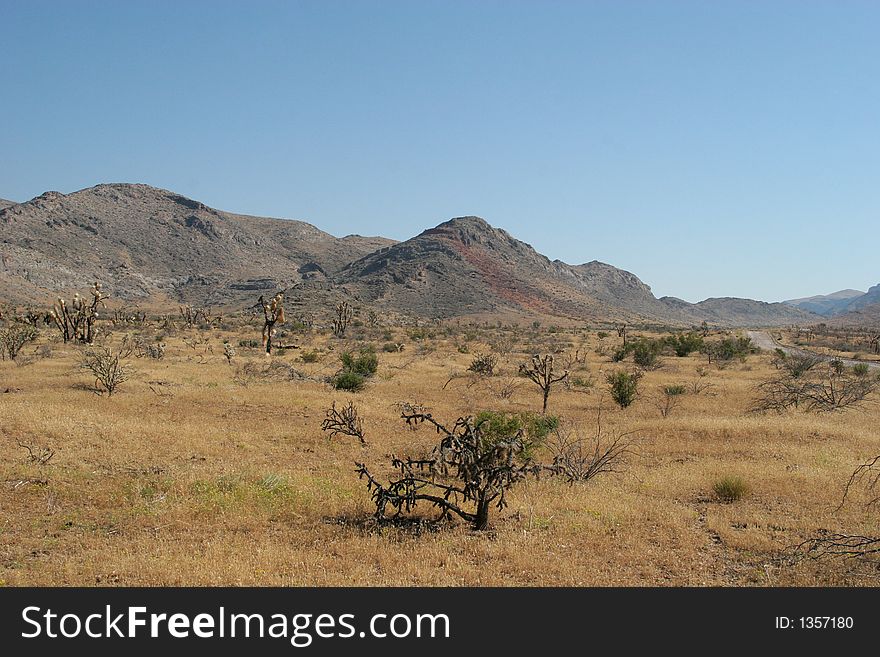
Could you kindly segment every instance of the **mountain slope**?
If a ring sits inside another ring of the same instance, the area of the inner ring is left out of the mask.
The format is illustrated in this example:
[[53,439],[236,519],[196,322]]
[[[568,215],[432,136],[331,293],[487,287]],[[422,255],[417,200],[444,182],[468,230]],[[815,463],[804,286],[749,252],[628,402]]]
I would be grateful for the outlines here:
[[794,299],[783,301],[782,303],[824,316],[831,316],[840,311],[856,298],[864,295],[865,293],[861,291],[848,289],[825,295],[817,295],[798,299]]
[[3,209],[11,206],[16,205],[16,202],[0,198],[0,209]]
[[86,288],[92,280],[101,280],[113,296],[132,299],[152,297],[207,303],[228,303],[239,298],[252,298],[255,291],[282,289],[305,278],[331,275],[352,260],[393,242],[382,238],[336,238],[304,222],[244,216],[218,211],[174,193],[144,185],[106,184],[68,194],[48,192],[30,201],[0,210],[4,287],[24,298],[41,298],[62,291]]
[[460,217],[448,221],[413,238],[368,255],[344,268],[339,275],[340,283],[362,300],[401,312],[436,317],[512,311],[606,321],[637,320],[688,325],[705,321],[730,325],[778,325],[815,319],[814,315],[787,306],[739,299],[715,299],[693,305],[673,298],[656,299],[646,285],[633,274],[597,261],[575,266],[548,259],[529,246],[477,217]]
[[850,312],[860,310],[869,306],[880,303],[880,284],[870,287],[866,293],[851,300],[840,310],[843,312]]

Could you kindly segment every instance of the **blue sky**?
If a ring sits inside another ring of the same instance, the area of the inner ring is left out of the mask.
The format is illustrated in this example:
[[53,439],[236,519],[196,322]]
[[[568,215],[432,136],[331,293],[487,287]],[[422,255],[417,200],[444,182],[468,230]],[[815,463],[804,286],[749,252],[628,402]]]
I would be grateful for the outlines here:
[[23,201],[49,189],[70,192],[102,182],[141,182],[174,190],[224,210],[303,219],[335,234],[381,234],[402,240],[453,216],[478,214],[549,256],[576,264],[597,258],[638,274],[658,296],[668,294],[694,301],[711,296],[739,296],[775,300],[880,283],[877,253],[880,193],[880,3],[871,1],[715,2],[390,1],[246,2],[154,2],[0,1],[0,197]]

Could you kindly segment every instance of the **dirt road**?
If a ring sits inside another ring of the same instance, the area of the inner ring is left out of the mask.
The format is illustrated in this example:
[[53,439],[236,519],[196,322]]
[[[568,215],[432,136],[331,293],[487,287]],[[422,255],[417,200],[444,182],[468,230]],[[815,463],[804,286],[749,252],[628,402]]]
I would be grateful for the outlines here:
[[[786,353],[800,355],[814,356],[826,360],[832,360],[833,357],[823,354],[817,353],[802,349],[782,345],[775,340],[769,332],[765,331],[748,331],[747,334],[754,344],[762,349],[772,351],[778,348]],[[840,358],[841,361],[849,365],[853,365],[861,363],[866,363],[870,368],[880,369],[880,362],[862,361],[845,358]]]

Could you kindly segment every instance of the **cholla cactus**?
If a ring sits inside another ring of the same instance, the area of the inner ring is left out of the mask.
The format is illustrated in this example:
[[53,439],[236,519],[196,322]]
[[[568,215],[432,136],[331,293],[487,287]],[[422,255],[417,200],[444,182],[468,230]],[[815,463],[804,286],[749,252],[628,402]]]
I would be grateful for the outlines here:
[[232,345],[228,342],[224,342],[224,355],[228,362],[231,366],[233,360],[236,355],[236,352]]
[[283,324],[285,320],[283,305],[283,292],[278,292],[270,301],[266,302],[260,296],[260,302],[262,306],[264,314],[264,324],[262,332],[262,343],[266,350],[266,354],[271,354],[272,346],[272,339],[276,332],[275,325],[277,323]]
[[81,297],[77,292],[69,305],[63,298],[59,298],[48,314],[51,321],[60,330],[64,342],[77,341],[89,344],[93,343],[96,331],[94,325],[99,316],[97,310],[98,306],[104,306],[104,300],[109,297],[103,293],[100,282],[95,282],[90,292],[91,300]]

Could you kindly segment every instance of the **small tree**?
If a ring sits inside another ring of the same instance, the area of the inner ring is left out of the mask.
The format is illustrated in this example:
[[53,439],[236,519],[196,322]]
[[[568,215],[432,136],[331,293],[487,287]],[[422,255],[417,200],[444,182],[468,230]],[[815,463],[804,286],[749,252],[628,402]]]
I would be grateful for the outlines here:
[[334,335],[340,338],[344,336],[348,326],[353,318],[353,309],[347,301],[342,301],[335,308],[336,316],[332,323],[332,330]]
[[568,377],[569,372],[565,371],[560,375],[554,377],[553,370],[554,360],[552,355],[541,356],[535,353],[530,362],[521,364],[519,370],[520,374],[526,376],[536,384],[541,389],[543,397],[542,413],[546,413],[550,393],[553,384],[564,380]]
[[72,341],[76,341],[88,344],[93,344],[95,333],[94,324],[98,317],[97,307],[104,306],[104,302],[108,297],[103,293],[100,282],[95,282],[91,291],[91,300],[86,300],[77,293],[69,305],[63,298],[59,298],[48,314],[49,319],[59,330],[65,343]]
[[279,292],[269,301],[266,303],[261,295],[259,301],[264,313],[264,323],[262,331],[262,343],[266,350],[266,354],[271,354],[273,343],[273,338],[276,332],[275,324],[283,324],[285,320],[283,304],[283,293]]
[[374,477],[363,463],[356,463],[359,477],[365,479],[376,509],[375,516],[382,519],[392,508],[398,514],[411,511],[422,500],[441,510],[441,519],[454,514],[471,523],[475,530],[488,529],[490,510],[493,504],[500,510],[506,506],[505,494],[514,484],[530,475],[536,475],[545,467],[533,463],[526,455],[525,431],[522,427],[510,434],[488,430],[492,424],[487,421],[480,422],[471,417],[459,418],[450,429],[439,423],[429,414],[403,411],[402,417],[410,426],[427,423],[433,426],[441,437],[440,441],[426,457],[400,459],[392,456],[391,464],[398,475],[386,485]]

